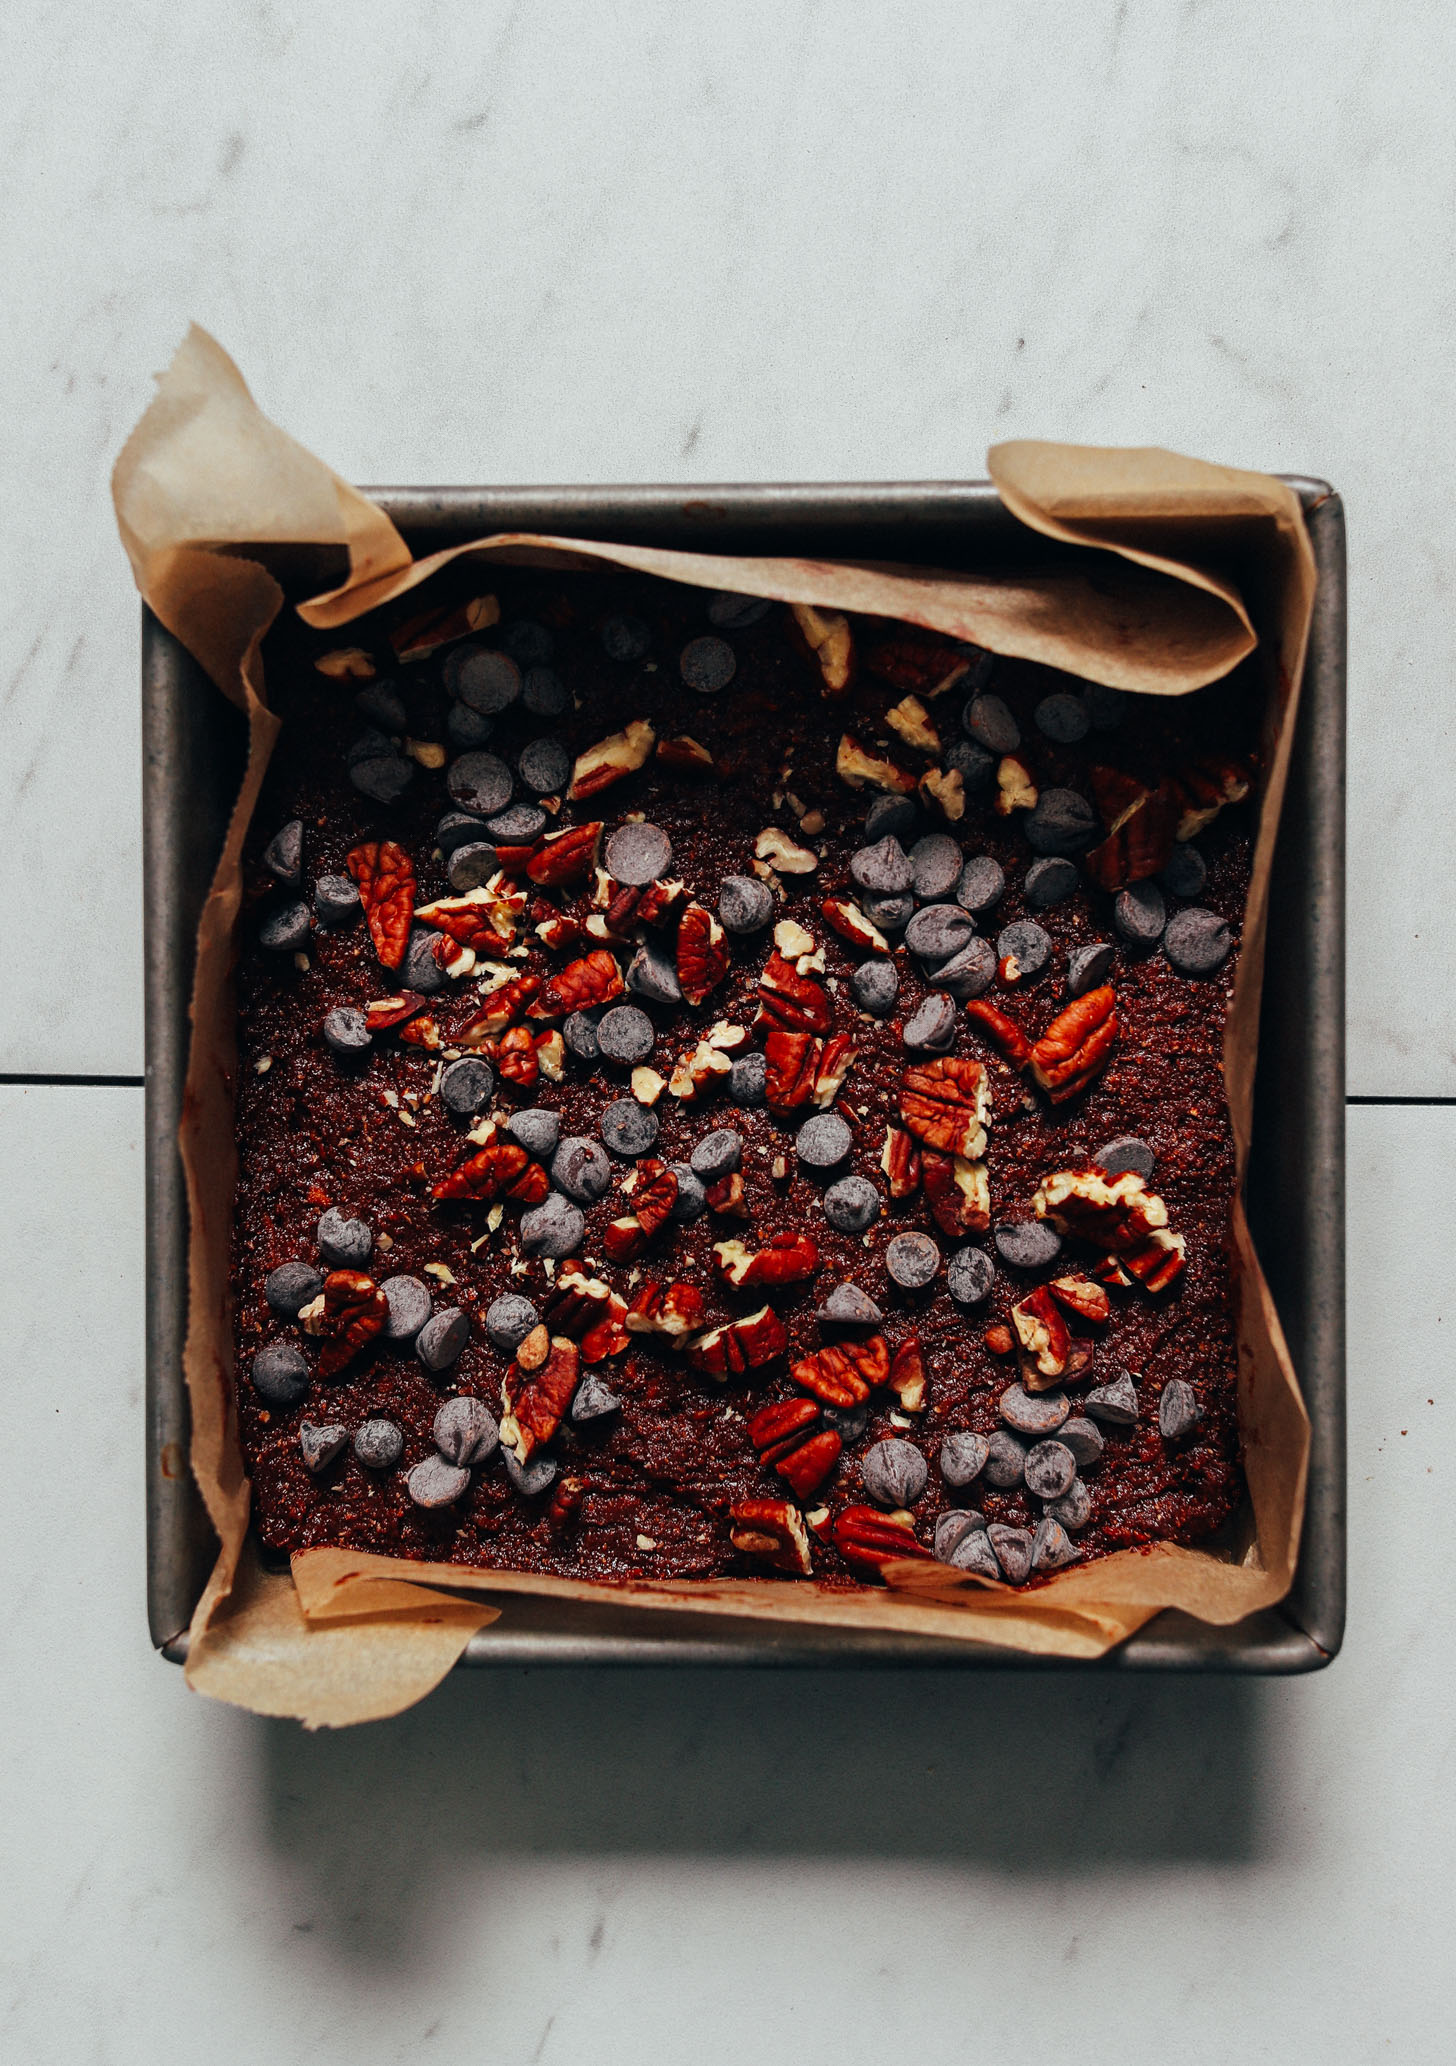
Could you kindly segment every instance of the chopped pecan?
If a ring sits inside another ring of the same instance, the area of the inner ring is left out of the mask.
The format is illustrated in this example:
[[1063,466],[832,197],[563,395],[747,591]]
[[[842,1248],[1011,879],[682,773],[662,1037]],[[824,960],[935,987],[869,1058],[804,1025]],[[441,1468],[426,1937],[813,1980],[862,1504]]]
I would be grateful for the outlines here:
[[805,646],[817,662],[826,694],[839,695],[848,687],[853,671],[854,649],[848,618],[841,612],[827,607],[797,603],[791,605],[793,622]]
[[843,1507],[835,1517],[832,1529],[833,1542],[846,1562],[872,1573],[879,1573],[886,1565],[905,1558],[929,1559],[932,1553],[918,1542],[908,1521],[902,1521],[866,1505],[854,1504]]
[[678,979],[685,1001],[692,1006],[701,1005],[709,994],[725,978],[731,964],[731,955],[724,930],[715,915],[697,902],[691,902],[683,914],[677,937],[676,960]]
[[557,952],[568,951],[579,943],[582,937],[582,927],[577,919],[568,915],[557,913],[537,923],[535,927],[536,935],[548,951]]
[[731,1239],[713,1244],[719,1272],[734,1287],[779,1285],[803,1280],[813,1275],[818,1266],[818,1248],[811,1236],[799,1233],[780,1233],[771,1236],[765,1246],[754,1252],[749,1252],[739,1240]]
[[547,978],[531,1011],[531,1017],[556,1017],[610,1002],[624,994],[625,988],[618,963],[609,951],[599,948],[584,957],[573,961]]
[[371,1001],[365,1007],[365,1025],[371,1033],[387,1030],[411,1018],[424,1009],[427,1000],[420,994],[407,989],[393,996]]
[[383,967],[399,968],[406,951],[414,909],[416,887],[413,863],[405,849],[393,841],[363,843],[346,854],[346,867],[356,883],[376,954]]
[[957,823],[964,817],[966,804],[963,776],[958,769],[943,770],[933,767],[923,774],[918,786],[922,801],[934,804],[949,823]]
[[1071,1345],[1071,1337],[1065,1321],[1048,1288],[1044,1285],[1035,1288],[1011,1308],[1011,1321],[1021,1345],[1034,1366],[1035,1378],[1033,1389],[1045,1389],[1065,1374]]
[[767,1108],[776,1116],[784,1117],[812,1100],[816,1073],[823,1051],[823,1043],[808,1034],[774,1030],[767,1034],[764,1044],[766,1065],[765,1092]]
[[561,1478],[554,1489],[548,1512],[548,1520],[554,1534],[561,1535],[570,1532],[578,1523],[585,1492],[588,1488],[588,1480],[579,1476],[569,1475]]
[[714,767],[713,757],[706,747],[688,735],[679,735],[672,738],[658,741],[655,757],[665,765],[681,771],[700,774],[712,771]]
[[661,879],[650,884],[642,891],[635,915],[639,923],[659,927],[669,924],[676,918],[687,897],[686,885],[679,879]]
[[570,801],[580,801],[594,795],[641,768],[651,753],[655,742],[655,733],[652,724],[641,718],[633,720],[621,731],[588,748],[575,762],[567,795]]
[[1144,1241],[1122,1252],[1121,1261],[1125,1267],[1148,1291],[1161,1292],[1179,1275],[1185,1265],[1186,1255],[1185,1237],[1166,1229],[1155,1229]]
[[978,1024],[1008,1062],[1019,1069],[1032,1057],[1032,1043],[1007,1015],[994,1005],[983,998],[973,998],[964,1007],[966,1014]]
[[749,1217],[744,1181],[741,1173],[735,1171],[708,1186],[705,1193],[708,1208],[715,1214],[745,1219]]
[[594,822],[566,827],[545,836],[526,866],[525,873],[533,883],[546,887],[554,887],[582,880],[595,868],[603,827],[602,822]]
[[1128,1282],[1128,1273],[1154,1292],[1166,1288],[1184,1267],[1185,1238],[1168,1230],[1166,1205],[1160,1197],[1147,1192],[1142,1177],[1128,1170],[1109,1179],[1096,1169],[1055,1171],[1043,1180],[1032,1201],[1037,1214],[1060,1232],[1080,1238],[1117,1260],[1118,1269],[1098,1269],[1105,1282]]
[[625,938],[642,900],[642,889],[634,885],[627,885],[614,890],[604,915],[606,929],[619,939]]
[[1207,756],[1180,770],[1174,779],[1175,788],[1181,792],[1183,807],[1175,828],[1175,838],[1181,842],[1192,839],[1211,822],[1225,805],[1242,800],[1248,794],[1250,783],[1248,771],[1238,763],[1223,757]]
[[1069,1312],[1091,1323],[1105,1324],[1110,1318],[1110,1303],[1105,1289],[1084,1276],[1072,1275],[1051,1280],[1047,1288],[1055,1300]]
[[822,1043],[815,1042],[819,1052],[815,1061],[812,1091],[812,1101],[818,1110],[826,1110],[835,1102],[857,1057],[858,1050],[850,1036],[838,1035]]
[[1116,835],[1135,813],[1144,808],[1151,793],[1149,787],[1135,777],[1119,769],[1095,763],[1088,769],[1088,778],[1098,810],[1108,835]]
[[1063,1102],[1087,1087],[1105,1066],[1120,1036],[1113,988],[1105,984],[1076,999],[1055,1017],[1031,1050],[1030,1060],[1033,1077],[1054,1102]]
[[759,833],[755,842],[755,854],[758,860],[766,863],[780,874],[806,874],[814,872],[818,866],[818,857],[809,849],[798,844],[778,826],[768,826]]
[[535,1035],[536,1059],[539,1075],[554,1083],[562,1083],[565,1078],[565,1043],[562,1035],[558,1030],[552,1029]]
[[661,1335],[678,1342],[704,1326],[706,1317],[702,1292],[697,1286],[681,1281],[659,1284],[649,1280],[642,1285],[626,1314],[625,1326],[629,1332]]
[[922,1173],[922,1157],[912,1135],[904,1129],[891,1124],[887,1128],[881,1158],[881,1168],[887,1179],[891,1199],[899,1201],[913,1195],[920,1185]]
[[439,1201],[460,1200],[489,1201],[508,1196],[526,1205],[541,1204],[550,1189],[546,1169],[531,1160],[524,1149],[512,1141],[495,1137],[433,1186],[431,1196]]
[[533,1373],[544,1365],[550,1353],[551,1335],[545,1324],[538,1322],[517,1345],[516,1362],[520,1370],[527,1373]]
[[872,1386],[888,1382],[891,1366],[889,1347],[884,1337],[877,1335],[860,1342],[849,1341],[829,1345],[791,1365],[792,1379],[827,1405],[845,1410],[868,1399]]
[[783,1354],[788,1346],[787,1330],[777,1313],[766,1304],[752,1315],[716,1328],[689,1343],[686,1352],[689,1363],[698,1370],[720,1380],[740,1375],[747,1369],[759,1368]]
[[610,1288],[603,1280],[589,1276],[580,1262],[573,1259],[564,1263],[558,1278],[555,1292],[545,1306],[543,1320],[550,1334],[563,1336],[579,1341],[608,1311],[612,1295]]
[[483,595],[457,605],[445,606],[415,616],[398,625],[389,635],[399,663],[406,665],[422,660],[443,646],[490,627],[500,620],[500,605],[495,595]]
[[679,1180],[671,1168],[654,1159],[639,1163],[636,1174],[640,1180],[633,1194],[634,1212],[612,1221],[604,1237],[604,1247],[610,1260],[620,1263],[634,1258],[667,1220],[676,1201]]
[[414,915],[421,923],[431,926],[458,943],[479,952],[490,953],[510,946],[515,938],[517,913],[524,900],[503,891],[498,878],[459,895],[442,898],[420,908]]
[[[1180,806],[1174,785],[1166,780],[1152,790],[1138,788],[1135,799],[1129,804],[1125,785],[1131,780],[1108,770],[1092,771],[1093,788],[1106,818],[1111,816],[1114,821],[1106,839],[1086,854],[1084,866],[1098,885],[1113,893],[1133,882],[1146,879],[1161,870],[1171,854]],[[1099,789],[1098,774],[1104,778]]]
[[997,768],[997,791],[994,808],[999,815],[1008,816],[1016,809],[1033,810],[1038,802],[1039,792],[1029,770],[1020,758],[1009,755],[1002,758]]
[[986,1140],[985,1124],[989,1111],[989,1089],[984,1067],[973,1059],[945,1056],[908,1068],[901,1082],[900,1113],[906,1128],[927,1147],[975,1161],[984,1155]]
[[1011,1330],[1001,1323],[995,1323],[986,1328],[983,1335],[984,1344],[993,1355],[1002,1356],[1010,1354],[1015,1344]]
[[885,713],[885,722],[906,744],[929,755],[938,755],[941,749],[941,741],[925,707],[915,695],[909,695]]
[[971,663],[964,654],[951,647],[932,644],[918,639],[892,637],[878,642],[866,655],[866,665],[869,671],[895,688],[922,696],[935,697],[962,681],[969,673]]
[[930,1212],[940,1230],[952,1238],[987,1231],[990,1224],[989,1185],[984,1161],[970,1161],[959,1155],[947,1156],[927,1147],[922,1156],[924,1190]]
[[775,949],[770,955],[758,985],[759,1007],[755,1024],[765,1023],[792,1033],[826,1033],[830,1027],[832,1014],[829,996],[823,986],[804,976]]
[[522,1465],[554,1436],[569,1406],[578,1381],[579,1355],[577,1344],[562,1336],[551,1339],[547,1356],[538,1368],[526,1372],[517,1362],[507,1367],[501,1386],[502,1417],[500,1427],[501,1441]]
[[882,755],[872,753],[850,734],[841,735],[836,754],[836,773],[849,786],[856,789],[871,786],[890,793],[913,795],[917,786],[916,777],[901,769]]
[[624,1324],[627,1310],[626,1302],[612,1292],[606,1315],[583,1335],[579,1344],[581,1362],[589,1366],[624,1352],[630,1343]]
[[479,1009],[453,1036],[453,1044],[466,1047],[478,1046],[502,1033],[525,1015],[541,988],[541,978],[531,974],[523,974],[509,980],[490,994]]
[[859,951],[886,955],[891,951],[882,933],[854,903],[842,898],[828,898],[823,901],[821,908],[824,918],[834,931]]
[[807,1576],[812,1574],[812,1560],[808,1535],[802,1515],[790,1501],[754,1498],[736,1503],[730,1509],[730,1538],[735,1548],[791,1575]]
[[315,658],[314,665],[318,672],[332,680],[368,681],[375,678],[377,670],[374,660],[368,652],[360,647],[334,649]]
[[904,1411],[914,1413],[923,1410],[926,1396],[927,1376],[922,1348],[918,1334],[912,1331],[895,1349],[886,1381],[890,1390],[896,1394]]
[[460,979],[470,974],[476,966],[476,953],[471,947],[464,946],[449,936],[443,934],[431,943],[431,955],[443,974],[453,979]]
[[430,1016],[418,1016],[401,1025],[399,1035],[401,1042],[431,1051],[438,1051],[444,1044],[442,1032],[436,1020]]
[[322,1296],[322,1310],[313,1326],[322,1343],[317,1372],[322,1379],[336,1376],[382,1329],[388,1314],[387,1297],[370,1276],[354,1270],[334,1270],[325,1277]]
[[767,1405],[753,1417],[748,1426],[749,1439],[760,1455],[760,1461],[781,1476],[800,1499],[807,1499],[826,1481],[842,1450],[841,1439],[837,1432],[815,1428],[819,1417],[818,1407],[809,1400],[793,1400]]
[[675,1098],[687,1102],[693,1101],[710,1086],[715,1078],[727,1078],[733,1064],[726,1053],[714,1047],[708,1039],[702,1039],[691,1053],[682,1057],[675,1066],[668,1084],[669,1093]]
[[495,1062],[501,1081],[520,1091],[530,1090],[539,1079],[540,1063],[534,1039],[529,1029],[522,1026],[512,1028],[502,1036],[495,1050]]

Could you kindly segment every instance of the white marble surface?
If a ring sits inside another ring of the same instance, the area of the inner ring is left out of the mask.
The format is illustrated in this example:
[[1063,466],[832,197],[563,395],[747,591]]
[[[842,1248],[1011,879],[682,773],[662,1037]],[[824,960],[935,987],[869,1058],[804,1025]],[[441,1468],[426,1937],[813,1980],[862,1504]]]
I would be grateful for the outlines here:
[[[141,1067],[136,609],[110,523],[108,469],[190,316],[214,329],[278,420],[352,478],[368,481],[840,479],[978,475],[988,441],[1013,434],[1170,445],[1240,464],[1324,474],[1348,497],[1352,556],[1352,1089],[1456,1094],[1456,1042],[1441,1006],[1456,977],[1456,915],[1437,889],[1456,861],[1449,579],[1456,529],[1450,489],[1456,157],[1448,111],[1456,17],[1442,2],[1085,0],[714,4],[333,4],[53,0],[0,17],[0,364],[0,563],[12,569],[0,607],[0,845],[10,870],[0,1069],[126,1073]],[[56,991],[62,950],[88,981]]]
[[1089,1680],[1056,1676],[471,1673],[395,1723],[319,1738],[200,1701],[148,1650],[142,1611],[140,1093],[61,1087],[0,1090],[0,1163],[10,1174],[11,1210],[0,1219],[4,1418],[11,1455],[31,1460],[0,1508],[0,1553],[11,1578],[0,1623],[0,1822],[11,1864],[0,1878],[0,2055],[28,2066],[357,2066],[361,2060],[624,2065],[691,2054],[706,2066],[1021,2057],[1134,2066],[1445,2061],[1449,2057],[1456,1834],[1449,1812],[1456,1617],[1431,1553],[1448,1533],[1450,1254],[1456,1241],[1456,1112],[1359,1110],[1352,1114],[1351,1617],[1346,1652],[1327,1673],[1300,1681]]

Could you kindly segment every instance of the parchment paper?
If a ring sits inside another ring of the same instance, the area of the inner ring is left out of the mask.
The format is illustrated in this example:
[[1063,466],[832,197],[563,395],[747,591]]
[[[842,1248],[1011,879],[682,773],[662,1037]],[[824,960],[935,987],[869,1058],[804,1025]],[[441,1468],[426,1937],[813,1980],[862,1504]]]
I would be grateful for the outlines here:
[[[236,1164],[232,1105],[236,1056],[231,996],[242,843],[278,727],[267,706],[258,647],[284,599],[275,581],[243,551],[262,544],[333,544],[348,551],[348,580],[300,609],[311,625],[339,626],[421,583],[459,554],[565,568],[610,564],[690,584],[900,619],[1131,691],[1177,695],[1221,678],[1259,645],[1269,680],[1266,764],[1243,942],[1225,1040],[1225,1070],[1240,1177],[1247,1160],[1269,877],[1313,597],[1314,566],[1295,494],[1276,480],[1166,453],[1019,443],[992,448],[988,466],[1004,502],[1029,527],[1088,552],[1087,570],[995,581],[957,572],[772,558],[733,558],[504,533],[417,563],[385,514],[268,422],[220,346],[194,326],[116,464],[113,487],[119,525],[140,593],[250,721],[249,765],[200,926],[190,1059],[180,1136],[191,1217],[186,1371],[193,1421],[192,1465],[222,1547],[191,1627],[188,1679],[199,1691],[261,1711],[334,1727],[399,1711],[438,1683],[470,1638],[523,1591],[648,1608],[949,1636],[1069,1657],[1097,1657],[1167,1605],[1222,1625],[1279,1600],[1292,1579],[1303,1511],[1309,1427],[1273,1305],[1238,1202],[1231,1227],[1242,1429],[1253,1526],[1237,1559],[1166,1544],[1067,1569],[1028,1594],[982,1584],[942,1566],[910,1561],[891,1567],[886,1587],[844,1590],[776,1579],[606,1584],[319,1549],[294,1558],[292,1577],[263,1573],[248,1540],[249,1495],[232,1405],[228,1247]],[[1223,571],[1233,555],[1245,572],[1236,590]]]

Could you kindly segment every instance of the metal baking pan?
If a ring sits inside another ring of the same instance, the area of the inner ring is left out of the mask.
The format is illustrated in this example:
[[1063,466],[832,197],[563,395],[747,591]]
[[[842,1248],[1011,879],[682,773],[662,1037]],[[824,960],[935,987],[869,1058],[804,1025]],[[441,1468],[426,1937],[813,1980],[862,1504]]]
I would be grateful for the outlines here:
[[[1218,1629],[1166,1611],[1103,1660],[1059,1668],[1294,1673],[1323,1668],[1342,1642],[1345,1603],[1344,1010],[1345,550],[1341,501],[1325,483],[1295,478],[1320,577],[1290,782],[1273,877],[1248,1213],[1313,1422],[1303,1547],[1292,1591],[1280,1607]],[[241,719],[148,611],[143,614],[143,674],[147,1135],[147,1418],[148,1608],[152,1640],[172,1662],[185,1658],[187,1626],[215,1552],[207,1520],[185,1461],[190,1431],[181,1357],[186,1324],[188,1219],[176,1139],[185,1075],[197,922],[241,776],[245,743]],[[498,530],[526,530],[726,552],[762,551],[1013,571],[1068,555],[1014,521],[988,482],[884,485],[370,490],[418,554]],[[690,1617],[521,1596],[464,1654],[465,1664],[917,1665],[1026,1669],[1042,1661],[984,1644]],[[339,575],[340,562],[297,556],[273,568],[300,597]]]

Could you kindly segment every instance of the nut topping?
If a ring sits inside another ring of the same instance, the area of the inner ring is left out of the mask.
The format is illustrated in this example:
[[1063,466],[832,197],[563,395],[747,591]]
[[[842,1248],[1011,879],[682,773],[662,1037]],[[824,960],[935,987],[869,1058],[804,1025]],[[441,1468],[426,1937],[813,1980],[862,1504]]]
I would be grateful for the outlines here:
[[470,599],[461,605],[438,608],[413,617],[396,627],[390,634],[390,641],[400,665],[410,665],[423,660],[443,646],[493,626],[500,619],[500,604],[493,594]]
[[836,773],[850,788],[859,789],[871,786],[889,793],[913,795],[917,787],[916,778],[882,756],[871,752],[849,733],[841,736],[836,755]]
[[791,1374],[793,1379],[829,1407],[844,1409],[853,1407],[868,1399],[872,1386],[886,1384],[892,1370],[889,1349],[884,1336],[876,1335],[859,1342],[848,1341],[829,1345],[792,1365]]
[[985,1123],[989,1115],[989,1088],[983,1065],[971,1059],[946,1056],[908,1068],[901,1082],[900,1111],[905,1127],[927,1147],[973,1161],[981,1160],[986,1146]]
[[913,1195],[920,1185],[922,1174],[922,1156],[911,1134],[903,1128],[888,1125],[881,1157],[881,1168],[887,1179],[891,1198],[898,1201]]
[[530,1013],[531,1017],[555,1017],[609,1002],[624,995],[625,987],[617,961],[607,949],[600,949],[570,963],[547,979]]
[[885,713],[885,722],[906,744],[929,755],[938,755],[941,749],[941,741],[924,706],[916,696],[909,695]]
[[325,1277],[318,1310],[305,1330],[323,1341],[317,1372],[322,1379],[337,1375],[383,1329],[390,1308],[384,1292],[369,1275],[353,1270],[335,1270]]
[[927,1377],[921,1345],[918,1333],[911,1331],[894,1351],[887,1380],[888,1388],[897,1395],[901,1408],[907,1413],[919,1413],[925,1406]]
[[376,954],[382,965],[393,970],[401,965],[408,945],[416,892],[414,866],[407,852],[394,841],[368,842],[348,852],[346,866],[357,885]]
[[314,661],[315,670],[331,680],[358,681],[369,681],[375,678],[377,671],[375,663],[369,653],[361,648],[354,647],[336,649],[316,657]]
[[713,1250],[720,1274],[734,1287],[769,1286],[801,1281],[813,1275],[818,1266],[818,1244],[806,1234],[782,1233],[771,1236],[764,1248],[752,1253],[739,1240],[731,1239],[714,1244]]
[[725,933],[717,918],[698,902],[691,902],[684,913],[677,936],[676,959],[678,979],[685,1001],[692,1006],[701,1005],[709,994],[725,977],[732,962]]
[[1037,1216],[1064,1234],[1071,1234],[1108,1253],[1109,1267],[1098,1270],[1106,1282],[1127,1282],[1129,1273],[1151,1291],[1161,1291],[1173,1282],[1184,1266],[1186,1240],[1167,1229],[1167,1211],[1163,1199],[1147,1192],[1142,1177],[1130,1170],[1108,1179],[1098,1170],[1058,1170],[1045,1178],[1032,1200]]
[[868,670],[893,687],[921,696],[936,697],[965,679],[972,665],[964,654],[948,646],[938,646],[905,637],[892,637],[878,642],[865,656]]
[[1011,1320],[1020,1343],[1034,1367],[1034,1377],[1029,1373],[1024,1381],[1030,1390],[1045,1390],[1066,1374],[1071,1347],[1071,1337],[1065,1321],[1048,1288],[1039,1286],[1011,1308]]
[[438,1201],[466,1200],[488,1202],[506,1196],[528,1206],[542,1203],[550,1188],[546,1171],[539,1163],[533,1162],[524,1149],[515,1142],[495,1137],[432,1187],[431,1196]]
[[1033,810],[1038,802],[1039,792],[1030,772],[1021,760],[1011,754],[1000,759],[997,770],[997,791],[994,808],[999,816],[1010,816],[1015,809]]
[[967,1002],[964,1008],[967,1016],[974,1020],[1008,1062],[1019,1069],[1032,1057],[1032,1043],[1006,1014],[985,999],[975,998]]
[[534,1039],[527,1027],[514,1027],[503,1035],[494,1051],[498,1073],[502,1081],[523,1092],[531,1089],[539,1079],[540,1063]]
[[527,864],[526,873],[531,881],[543,887],[555,887],[585,879],[596,866],[603,826],[599,821],[570,827],[545,835],[539,848]]
[[365,1026],[371,1034],[397,1026],[410,1019],[424,1009],[427,1000],[417,992],[405,990],[393,996],[371,1001],[365,1007]]
[[842,1508],[833,1521],[832,1536],[835,1546],[847,1562],[875,1575],[887,1565],[902,1558],[931,1559],[932,1553],[915,1539],[910,1523],[860,1503]]
[[957,823],[964,817],[966,803],[963,774],[957,769],[943,770],[933,767],[923,775],[918,786],[922,800],[935,805],[948,822]]
[[599,742],[578,757],[573,768],[567,795],[569,801],[580,801],[595,795],[644,765],[654,746],[656,733],[646,720],[634,719],[621,731]]
[[831,1025],[831,1007],[827,990],[807,976],[802,976],[776,949],[770,955],[759,984],[759,1009],[755,1024],[765,1023],[793,1033],[826,1033]]
[[514,942],[518,918],[524,907],[524,896],[507,890],[502,877],[497,875],[488,883],[459,894],[435,900],[414,912],[416,919],[478,953],[496,953]]
[[763,1464],[776,1470],[801,1500],[811,1497],[827,1479],[841,1453],[842,1443],[839,1433],[817,1428],[819,1408],[810,1400],[790,1400],[766,1405],[750,1420],[747,1433]]
[[755,842],[755,854],[758,860],[767,863],[780,874],[807,874],[818,869],[818,857],[810,850],[801,846],[777,826],[769,826],[760,832]]
[[1113,989],[1105,984],[1076,999],[1054,1018],[1029,1054],[1033,1076],[1054,1103],[1064,1102],[1084,1089],[1103,1070],[1120,1036]]
[[689,1343],[686,1352],[689,1363],[699,1371],[720,1380],[741,1375],[747,1369],[759,1368],[783,1354],[788,1346],[787,1330],[777,1313],[766,1304],[752,1315],[717,1328]]
[[1105,1324],[1110,1318],[1110,1302],[1104,1289],[1084,1276],[1074,1275],[1052,1279],[1047,1288],[1055,1300],[1068,1312],[1093,1324]]
[[990,1200],[988,1176],[984,1162],[968,1160],[960,1155],[946,1156],[928,1147],[922,1153],[923,1180],[927,1204],[937,1226],[950,1237],[986,1232],[990,1225]]
[[828,898],[820,905],[823,916],[832,929],[857,950],[887,956],[891,950],[881,931],[867,918],[857,905],[841,898]]
[[656,758],[665,765],[689,773],[710,773],[714,767],[713,757],[707,748],[688,735],[680,735],[673,738],[659,741],[656,748]]
[[554,1436],[570,1404],[578,1382],[579,1358],[577,1344],[560,1336],[550,1341],[548,1354],[537,1368],[526,1370],[518,1360],[509,1366],[502,1380],[500,1440],[522,1465]]
[[702,1291],[696,1286],[683,1282],[672,1282],[664,1285],[648,1281],[642,1285],[626,1314],[625,1324],[628,1332],[659,1335],[679,1343],[706,1323]]
[[849,685],[853,669],[853,644],[848,618],[839,611],[815,605],[798,603],[790,605],[793,620],[805,644],[818,662],[826,695],[840,695]]
[[781,1500],[763,1499],[738,1502],[730,1510],[730,1539],[737,1550],[767,1562],[774,1568],[796,1576],[809,1576],[812,1572],[812,1560],[808,1535],[802,1515],[792,1503]]

